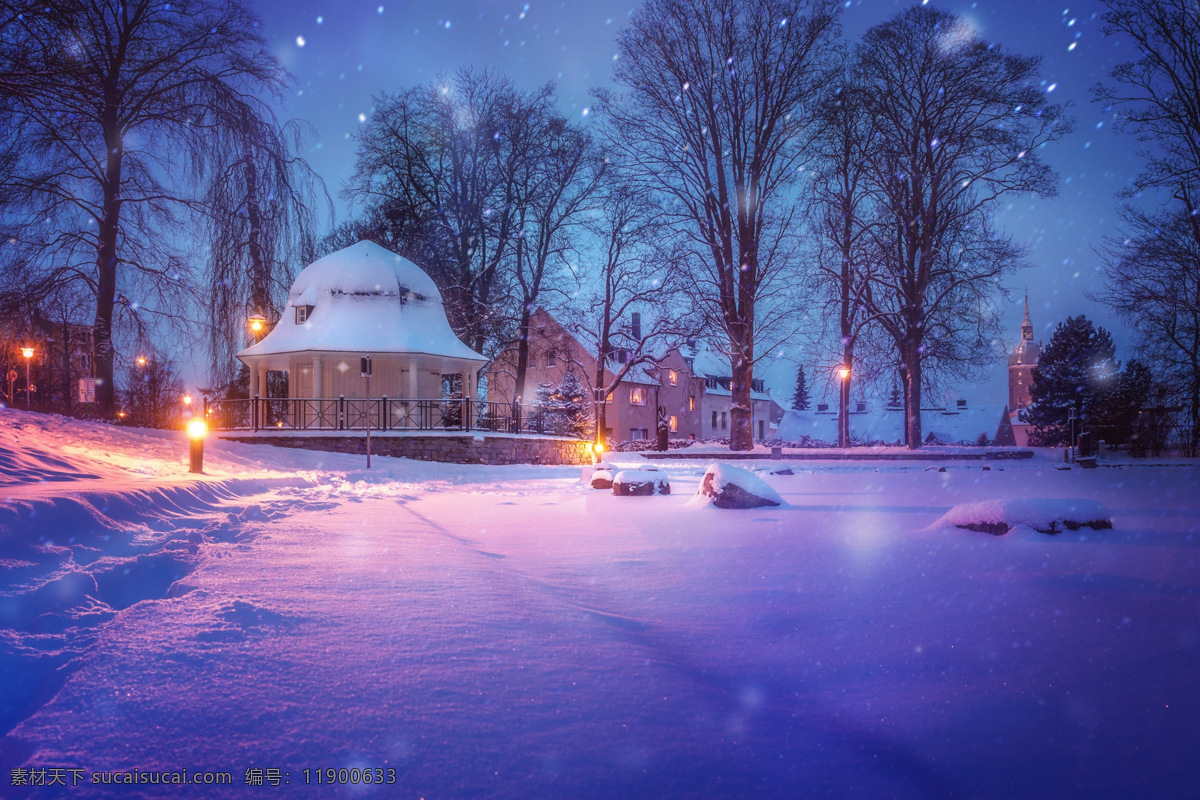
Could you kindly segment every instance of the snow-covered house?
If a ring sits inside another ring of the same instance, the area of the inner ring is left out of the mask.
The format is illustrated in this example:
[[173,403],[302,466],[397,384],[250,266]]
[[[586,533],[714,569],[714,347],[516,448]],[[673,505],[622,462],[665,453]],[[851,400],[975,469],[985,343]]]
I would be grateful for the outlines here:
[[[703,381],[704,387],[701,399],[699,436],[706,438],[724,437],[730,434],[730,408],[732,400],[732,379],[729,358],[701,344],[689,344],[679,350],[691,373]],[[775,438],[777,427],[784,416],[784,408],[769,395],[761,378],[754,378],[751,387],[751,418],[752,434],[755,439],[764,440]]]
[[[605,400],[605,438],[615,440],[653,439],[656,427],[656,408],[662,405],[670,439],[681,439],[729,436],[731,395],[728,360],[703,346],[694,344],[661,352],[651,363],[631,368]],[[595,382],[596,358],[550,313],[540,307],[532,315],[525,394],[530,396],[539,384],[557,384],[568,370],[574,370],[590,393]],[[515,393],[515,347],[502,352],[488,368],[488,398],[499,403],[511,403]],[[752,429],[754,438],[770,439],[784,410],[769,397],[760,379],[755,380],[752,393]],[[606,384],[627,362],[628,354],[618,350],[605,367]]]
[[372,356],[370,396],[417,400],[442,398],[444,381],[463,397],[473,397],[476,374],[488,360],[462,343],[450,328],[440,292],[430,277],[410,261],[371,242],[362,241],[317,260],[300,272],[291,289],[283,317],[263,339],[236,355],[250,370],[250,397],[265,395],[267,371],[287,371],[290,398],[367,398],[367,381],[361,376],[360,357]]

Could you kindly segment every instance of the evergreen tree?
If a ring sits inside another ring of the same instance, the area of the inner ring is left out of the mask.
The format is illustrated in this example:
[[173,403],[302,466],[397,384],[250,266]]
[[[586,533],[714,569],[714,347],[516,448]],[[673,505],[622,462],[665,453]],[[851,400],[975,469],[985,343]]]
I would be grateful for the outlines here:
[[1031,438],[1033,444],[1049,445],[1068,444],[1070,436],[1069,409],[1076,410],[1076,431],[1095,416],[1102,398],[1115,388],[1118,366],[1115,360],[1115,350],[1110,334],[1102,328],[1098,328],[1081,314],[1059,324],[1033,372],[1030,407],[1021,412],[1021,420],[1034,426]]
[[809,409],[810,400],[806,382],[806,378],[803,366],[799,366],[797,371],[796,384],[791,406],[793,410],[801,411]]
[[551,409],[555,407],[555,403],[554,399],[556,388],[551,382],[539,382],[536,391],[534,405],[542,409]]
[[555,401],[563,412],[572,433],[582,436],[586,429],[590,404],[585,401],[587,393],[577,373],[572,369],[568,369],[556,388]]
[[1142,410],[1153,402],[1156,392],[1156,382],[1148,366],[1138,360],[1130,360],[1120,374],[1112,389],[1098,399],[1091,421],[1091,426],[1098,438],[1113,444],[1137,444],[1139,422]]
[[[536,393],[535,405],[545,411],[554,412],[556,433],[582,436],[587,428],[589,405],[586,401],[587,393],[578,375],[573,369],[569,369],[564,375],[557,385],[547,382],[539,383]],[[562,424],[557,423],[561,418]]]
[[897,409],[903,408],[903,397],[902,392],[899,386],[894,386],[888,397],[886,408]]

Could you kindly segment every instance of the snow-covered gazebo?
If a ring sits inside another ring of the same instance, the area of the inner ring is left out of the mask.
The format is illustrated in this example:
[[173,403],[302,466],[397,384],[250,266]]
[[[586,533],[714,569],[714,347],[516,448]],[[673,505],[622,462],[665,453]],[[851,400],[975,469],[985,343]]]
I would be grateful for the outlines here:
[[361,377],[360,356],[372,357],[370,396],[422,400],[442,398],[443,377],[461,376],[461,397],[473,398],[476,373],[488,360],[462,343],[450,328],[440,292],[430,277],[410,261],[371,242],[362,241],[315,261],[301,272],[292,286],[283,316],[262,340],[236,355],[249,368],[251,398],[265,394],[267,371],[287,371],[290,399],[368,398],[366,379]]

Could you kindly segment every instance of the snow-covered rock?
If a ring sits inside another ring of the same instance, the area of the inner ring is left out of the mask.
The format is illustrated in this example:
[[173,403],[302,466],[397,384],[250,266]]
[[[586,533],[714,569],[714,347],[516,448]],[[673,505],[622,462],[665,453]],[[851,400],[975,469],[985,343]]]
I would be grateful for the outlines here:
[[1097,529],[1112,529],[1111,516],[1107,508],[1097,501],[1080,499],[1014,498],[990,500],[959,505],[950,509],[934,526],[951,525],[960,528],[1000,535],[1023,526],[1046,534],[1055,534],[1064,529],[1076,530],[1082,527]]
[[652,471],[640,469],[636,470],[624,470],[617,473],[613,479],[612,485],[613,493],[622,496],[633,496],[666,495],[670,494],[670,485],[668,477],[656,470]]
[[751,471],[724,463],[719,462],[709,465],[702,480],[696,497],[706,504],[710,504],[723,509],[741,509],[782,505],[783,501],[777,492]]
[[593,489],[608,489],[612,488],[614,475],[616,471],[615,467],[611,464],[604,462],[598,462],[594,467],[591,475],[590,482]]

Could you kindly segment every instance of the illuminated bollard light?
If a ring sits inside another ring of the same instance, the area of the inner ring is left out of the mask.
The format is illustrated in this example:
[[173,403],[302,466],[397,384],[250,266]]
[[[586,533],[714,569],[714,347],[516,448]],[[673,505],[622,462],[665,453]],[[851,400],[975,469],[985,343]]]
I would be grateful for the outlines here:
[[203,441],[208,431],[207,425],[203,419],[194,419],[187,425],[187,430],[190,440],[190,473],[203,474]]

